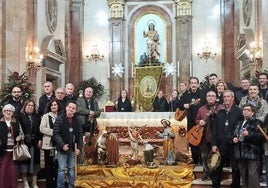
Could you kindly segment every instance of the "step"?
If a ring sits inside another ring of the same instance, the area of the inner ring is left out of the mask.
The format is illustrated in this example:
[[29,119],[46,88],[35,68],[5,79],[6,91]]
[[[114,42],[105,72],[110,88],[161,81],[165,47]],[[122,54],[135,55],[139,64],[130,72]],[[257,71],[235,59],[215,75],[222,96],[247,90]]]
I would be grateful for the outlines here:
[[[196,165],[194,169],[195,180],[194,180],[192,185],[191,188],[211,188],[212,186],[212,181],[210,180],[202,181],[202,178],[201,180],[203,173],[203,167],[199,165]],[[232,181],[231,171],[231,167],[226,167],[224,168],[223,169],[223,177],[221,183],[221,188],[229,187]],[[265,186],[266,188],[266,183],[260,183],[260,186],[264,188]],[[263,173],[265,179],[265,170]],[[242,183],[241,184],[242,186]]]

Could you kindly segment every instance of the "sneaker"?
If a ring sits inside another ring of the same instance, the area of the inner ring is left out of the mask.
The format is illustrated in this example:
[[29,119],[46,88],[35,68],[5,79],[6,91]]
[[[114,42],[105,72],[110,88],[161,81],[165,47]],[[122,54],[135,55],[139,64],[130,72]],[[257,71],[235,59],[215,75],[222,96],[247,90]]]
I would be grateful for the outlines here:
[[28,185],[28,181],[25,181],[23,184],[23,188],[30,188],[29,183]]

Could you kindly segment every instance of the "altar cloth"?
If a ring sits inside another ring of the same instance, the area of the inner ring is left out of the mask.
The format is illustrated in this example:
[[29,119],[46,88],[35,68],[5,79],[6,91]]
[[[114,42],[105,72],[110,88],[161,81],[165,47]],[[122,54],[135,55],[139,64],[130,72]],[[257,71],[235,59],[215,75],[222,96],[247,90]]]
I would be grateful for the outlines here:
[[147,167],[143,165],[138,165],[131,167],[125,168],[121,166],[114,168],[109,168],[104,165],[97,165],[77,166],[77,177],[75,183],[75,188],[87,188],[91,187],[98,188],[107,188],[105,187],[114,188],[130,188],[131,187],[140,188],[190,188],[194,179],[193,169],[195,165],[188,165],[184,163],[178,163],[178,165],[172,166],[167,166],[161,165],[157,168],[152,169]]

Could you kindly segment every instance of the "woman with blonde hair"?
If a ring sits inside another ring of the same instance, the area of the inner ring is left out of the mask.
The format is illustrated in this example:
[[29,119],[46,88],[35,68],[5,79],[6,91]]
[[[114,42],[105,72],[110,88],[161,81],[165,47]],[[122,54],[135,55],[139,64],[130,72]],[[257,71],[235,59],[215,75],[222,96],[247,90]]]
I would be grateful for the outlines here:
[[226,83],[222,80],[218,80],[217,84],[216,85],[216,97],[217,95],[216,103],[221,104],[223,104],[223,94],[224,90],[227,90],[228,88]]

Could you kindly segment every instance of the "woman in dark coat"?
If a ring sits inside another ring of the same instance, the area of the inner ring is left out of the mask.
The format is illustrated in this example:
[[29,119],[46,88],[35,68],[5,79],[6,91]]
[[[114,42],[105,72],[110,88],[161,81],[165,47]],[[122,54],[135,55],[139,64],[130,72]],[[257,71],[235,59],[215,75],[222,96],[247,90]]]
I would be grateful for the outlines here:
[[16,145],[17,141],[21,141],[21,137],[19,136],[20,128],[19,124],[13,116],[15,109],[11,104],[8,104],[3,107],[2,113],[3,111],[3,116],[0,120],[0,187],[3,188],[5,187],[16,188],[18,187],[17,181],[18,173],[18,169],[16,161],[13,160],[13,147]]
[[24,187],[29,187],[27,179],[27,174],[32,174],[32,186],[33,188],[37,188],[37,174],[40,169],[40,150],[42,143],[42,135],[40,132],[40,128],[41,117],[36,111],[36,105],[34,101],[32,100],[26,100],[21,111],[21,115],[19,117],[22,129],[24,133],[24,142],[28,145],[31,155],[31,159],[26,161],[21,162],[19,166],[22,177],[23,183],[24,183]]
[[132,107],[131,102],[128,96],[128,94],[126,90],[122,90],[120,94],[120,96],[117,101],[116,110],[118,112],[132,112]]

